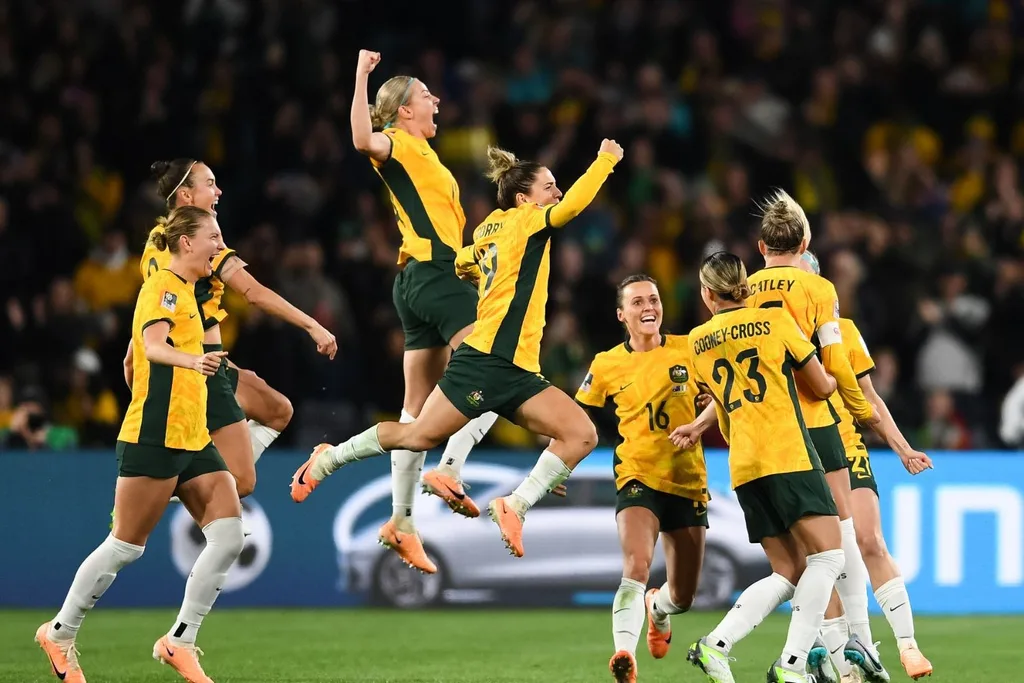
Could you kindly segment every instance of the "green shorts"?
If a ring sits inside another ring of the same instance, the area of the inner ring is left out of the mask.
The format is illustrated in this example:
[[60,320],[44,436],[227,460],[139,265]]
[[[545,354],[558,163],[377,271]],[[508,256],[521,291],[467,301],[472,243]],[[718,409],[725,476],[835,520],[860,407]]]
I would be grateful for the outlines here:
[[453,353],[445,373],[437,385],[452,404],[470,420],[489,412],[494,412],[514,422],[516,412],[523,403],[552,385],[540,375],[527,371],[502,358],[482,352],[464,343]]
[[421,262],[411,259],[396,277],[393,287],[393,300],[402,325],[405,338],[405,349],[410,350],[447,346],[459,331],[476,322],[478,296],[476,288],[471,284],[458,278],[455,273],[454,264],[448,261],[429,261]]
[[[226,426],[245,420],[245,415],[235,397],[239,377],[237,369],[230,367],[224,358],[215,374],[207,378],[208,399],[207,406],[207,422],[208,430],[212,433]],[[204,353],[219,351],[223,350],[222,344],[203,344]]]
[[825,472],[828,473],[848,467],[845,449],[837,424],[825,427],[811,428],[807,430]]
[[784,535],[801,517],[816,515],[837,516],[838,512],[823,472],[817,468],[807,471],[770,475],[745,483],[734,490],[744,514],[750,543],[759,543],[762,539]]
[[852,490],[863,489],[870,489],[878,496],[877,484],[873,472],[868,451],[864,445],[860,444],[854,449],[847,452],[847,457],[850,474],[850,484]]
[[204,474],[229,470],[212,441],[200,451],[192,451],[118,441],[116,447],[118,462],[118,472],[120,477],[149,477],[157,479],[168,479],[177,477],[179,484]]
[[659,520],[661,532],[669,532],[688,527],[709,527],[706,503],[652,489],[638,480],[631,480],[616,492],[616,514],[627,508],[634,507],[642,507],[651,511]]

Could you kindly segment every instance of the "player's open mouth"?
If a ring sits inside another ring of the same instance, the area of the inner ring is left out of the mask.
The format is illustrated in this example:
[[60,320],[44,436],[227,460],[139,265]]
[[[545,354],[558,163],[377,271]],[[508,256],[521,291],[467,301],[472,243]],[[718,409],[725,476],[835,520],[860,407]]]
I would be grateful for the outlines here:
[[211,207],[211,211],[215,216],[217,213],[216,208],[219,201],[219,199],[216,199],[212,202]]
[[646,324],[647,323],[655,323],[657,319],[655,315],[647,315],[641,317],[641,322]]

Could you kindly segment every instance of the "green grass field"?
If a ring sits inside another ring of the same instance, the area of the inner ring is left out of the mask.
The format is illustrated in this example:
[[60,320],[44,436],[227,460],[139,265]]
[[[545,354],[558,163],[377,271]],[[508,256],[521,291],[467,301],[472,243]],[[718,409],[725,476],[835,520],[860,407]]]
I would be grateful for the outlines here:
[[[207,673],[218,683],[286,682],[291,683],[349,682],[458,683],[589,682],[611,680],[606,666],[611,653],[610,615],[604,610],[568,611],[452,611],[405,613],[368,610],[226,610],[214,611],[204,626],[198,643],[207,653],[203,660]],[[1021,681],[1023,619],[1009,617],[931,618],[917,619],[918,641],[936,668],[930,681]],[[172,670],[151,660],[152,643],[170,626],[175,610],[99,610],[88,616],[78,641],[84,672],[91,683],[153,683],[180,680]],[[33,642],[34,631],[52,612],[16,610],[0,612],[0,641],[5,645],[0,661],[0,682],[32,683],[55,680],[43,652]],[[675,618],[674,648],[663,661],[651,660],[642,637],[638,653],[639,680],[644,683],[674,683],[703,680],[685,658],[686,646],[717,623],[721,614],[701,613]],[[738,682],[760,682],[783,645],[788,618],[775,614],[734,649],[734,674]],[[909,681],[900,667],[888,627],[880,618],[871,624],[893,681]]]

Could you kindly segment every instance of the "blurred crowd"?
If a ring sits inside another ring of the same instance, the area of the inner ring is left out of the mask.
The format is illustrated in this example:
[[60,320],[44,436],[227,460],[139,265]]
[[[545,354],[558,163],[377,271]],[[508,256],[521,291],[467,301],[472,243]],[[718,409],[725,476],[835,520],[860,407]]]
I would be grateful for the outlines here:
[[[1021,446],[1024,435],[1024,201],[1019,177],[1024,147],[1024,3],[1014,0],[541,0],[417,2],[370,3],[338,0],[0,0],[0,448],[111,447],[129,396],[121,375],[145,236],[164,206],[147,174],[151,161],[191,155],[212,166],[224,194],[217,210],[225,236],[256,276],[336,333],[342,349],[333,363],[318,357],[309,338],[229,296],[224,338],[232,358],[289,396],[298,412],[283,440],[301,444],[346,436],[378,414],[398,413],[402,397],[402,335],[391,299],[398,235],[382,183],[351,146],[348,116],[356,54],[363,47],[383,53],[370,90],[398,72],[417,76],[441,99],[435,149],[460,182],[469,233],[494,206],[494,190],[481,175],[486,146],[494,143],[552,167],[564,192],[591,161],[603,136],[623,142],[627,156],[595,204],[556,239],[542,365],[547,378],[573,392],[594,353],[620,342],[613,287],[625,275],[646,270],[660,282],[667,330],[682,334],[704,319],[695,268],[705,254],[726,247],[758,269],[756,199],[781,185],[805,207],[814,227],[813,247],[840,295],[843,314],[856,320],[878,366],[872,380],[915,446],[928,450]],[[505,444],[532,445],[522,433],[503,424],[492,437]],[[1018,380],[1017,398],[1002,403]]]

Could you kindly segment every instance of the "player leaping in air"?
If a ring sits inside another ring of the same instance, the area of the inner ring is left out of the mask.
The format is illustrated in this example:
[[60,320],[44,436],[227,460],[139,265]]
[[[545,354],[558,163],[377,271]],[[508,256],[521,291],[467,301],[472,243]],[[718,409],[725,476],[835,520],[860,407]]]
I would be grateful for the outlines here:
[[[438,130],[434,119],[440,101],[422,81],[410,76],[393,76],[378,89],[373,107],[368,104],[368,78],[382,58],[379,53],[361,49],[358,59],[351,111],[352,140],[357,151],[366,156],[387,187],[402,240],[397,261],[402,268],[394,283],[392,294],[405,336],[403,364],[405,391],[400,421],[408,424],[421,415],[426,400],[444,372],[453,353],[473,330],[478,297],[474,287],[458,278],[453,267],[456,252],[462,247],[465,217],[456,180],[427,142]],[[426,450],[395,447],[391,453],[393,515],[379,530],[380,543],[396,551],[407,564],[429,573],[437,572],[435,564],[426,556],[413,521],[414,498],[420,485]],[[470,517],[478,517],[479,509],[466,493],[460,473],[471,449],[479,443],[498,418],[494,411],[484,411],[451,435],[438,467],[422,476],[423,491],[441,497],[454,512]],[[309,493],[293,486],[292,498],[299,502]]]
[[479,302],[474,330],[458,348],[418,418],[412,423],[382,422],[336,446],[319,445],[293,478],[293,497],[300,501],[340,466],[397,449],[424,451],[435,446],[487,411],[497,412],[530,431],[553,438],[527,478],[511,495],[491,501],[489,510],[513,556],[523,556],[522,524],[527,511],[544,495],[562,484],[579,462],[596,446],[596,431],[585,410],[540,375],[539,355],[548,293],[551,236],[590,204],[622,155],[622,148],[612,140],[603,140],[596,159],[563,197],[550,170],[535,162],[517,160],[510,152],[489,148],[490,178],[498,184],[497,207],[474,232],[474,243],[460,251],[455,267],[469,278],[478,277]]

